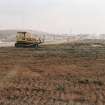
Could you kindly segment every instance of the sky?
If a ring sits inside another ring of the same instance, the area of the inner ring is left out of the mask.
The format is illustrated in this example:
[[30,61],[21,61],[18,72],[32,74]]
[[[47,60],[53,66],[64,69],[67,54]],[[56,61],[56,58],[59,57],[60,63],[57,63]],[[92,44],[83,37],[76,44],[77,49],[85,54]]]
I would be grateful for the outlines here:
[[45,32],[54,33],[105,33],[105,0],[0,0],[0,29],[25,29],[40,30]]

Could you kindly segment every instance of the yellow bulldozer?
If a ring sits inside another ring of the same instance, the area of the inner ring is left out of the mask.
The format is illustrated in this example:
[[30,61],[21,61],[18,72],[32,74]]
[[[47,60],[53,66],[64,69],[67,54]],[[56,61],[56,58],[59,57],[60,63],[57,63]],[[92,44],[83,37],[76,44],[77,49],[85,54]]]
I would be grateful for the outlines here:
[[36,36],[32,36],[32,34],[28,32],[17,32],[16,39],[15,47],[38,47],[38,45],[42,43],[42,42],[41,38]]

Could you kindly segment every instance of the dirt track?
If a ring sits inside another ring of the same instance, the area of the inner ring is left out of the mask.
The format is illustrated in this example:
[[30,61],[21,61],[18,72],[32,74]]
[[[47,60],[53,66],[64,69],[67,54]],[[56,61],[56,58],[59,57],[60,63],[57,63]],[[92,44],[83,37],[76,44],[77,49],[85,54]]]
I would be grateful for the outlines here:
[[92,46],[89,44],[74,44],[66,45],[61,44],[63,45],[44,45],[37,49],[21,48],[15,48],[11,47],[5,48],[0,48],[0,105],[104,105],[105,103],[105,45],[97,46]]

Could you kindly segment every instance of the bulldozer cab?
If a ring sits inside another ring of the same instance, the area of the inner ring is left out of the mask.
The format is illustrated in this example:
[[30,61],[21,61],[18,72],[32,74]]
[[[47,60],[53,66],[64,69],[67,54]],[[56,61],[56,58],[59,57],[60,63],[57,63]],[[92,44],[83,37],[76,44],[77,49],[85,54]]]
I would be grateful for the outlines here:
[[27,32],[17,32],[16,40],[19,41],[26,40],[27,39],[31,39],[31,34]]

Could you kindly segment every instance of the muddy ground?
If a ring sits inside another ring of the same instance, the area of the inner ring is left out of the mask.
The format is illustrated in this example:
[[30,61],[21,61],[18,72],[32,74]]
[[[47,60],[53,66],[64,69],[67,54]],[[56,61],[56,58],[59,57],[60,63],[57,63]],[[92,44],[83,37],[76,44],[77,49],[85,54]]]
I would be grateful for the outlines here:
[[103,44],[88,44],[77,43],[73,44],[69,44],[51,45],[47,45],[39,46],[41,47],[35,49],[33,48],[16,48],[12,47],[4,48],[0,48],[0,105],[104,105],[105,103],[105,45]]

